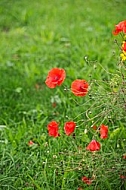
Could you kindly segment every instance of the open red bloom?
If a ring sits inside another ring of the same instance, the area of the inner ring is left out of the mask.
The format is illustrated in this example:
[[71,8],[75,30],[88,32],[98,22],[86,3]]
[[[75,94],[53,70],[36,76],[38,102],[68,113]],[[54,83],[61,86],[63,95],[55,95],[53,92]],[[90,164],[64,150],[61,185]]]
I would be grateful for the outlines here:
[[66,73],[64,69],[56,68],[54,68],[50,70],[47,77],[45,82],[48,87],[51,88],[56,88],[54,87],[59,86],[64,82],[66,75]]
[[77,79],[73,81],[71,85],[71,89],[72,93],[76,96],[84,96],[88,93],[88,89],[89,85],[88,85],[87,81],[86,81],[82,79]]
[[90,179],[85,176],[83,178],[82,176],[82,181],[87,184],[90,185],[91,185],[92,181],[92,179]]
[[50,137],[51,136],[56,137],[60,136],[60,134],[58,132],[59,128],[58,127],[59,124],[55,121],[52,121],[48,124],[47,129]]
[[106,126],[102,124],[100,127],[100,138],[103,139],[107,138],[108,136],[108,126]]
[[67,136],[71,135],[74,131],[76,126],[75,122],[71,121],[67,122],[64,124],[64,130]]
[[95,140],[92,140],[88,145],[86,148],[87,150],[92,151],[96,151],[100,150],[101,145],[100,144],[100,143]]
[[116,26],[115,24],[115,30],[113,31],[113,35],[117,35],[121,32],[126,33],[126,20],[124,21],[119,22]]

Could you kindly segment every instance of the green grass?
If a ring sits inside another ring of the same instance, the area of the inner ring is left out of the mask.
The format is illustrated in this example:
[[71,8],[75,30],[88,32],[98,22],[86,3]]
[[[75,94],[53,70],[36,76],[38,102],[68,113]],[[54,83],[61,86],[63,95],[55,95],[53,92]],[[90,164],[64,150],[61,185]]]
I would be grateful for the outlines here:
[[[120,94],[116,96],[109,93],[112,89],[118,92],[118,84],[122,82],[118,68],[118,57],[119,51],[117,46],[114,42],[115,38],[111,35],[115,24],[125,19],[125,11],[126,9],[125,0],[116,1],[112,0],[108,1],[104,0],[61,0],[57,1],[45,0],[31,1],[22,0],[18,1],[12,0],[1,0],[0,3],[0,110],[0,155],[1,159],[0,164],[0,190],[77,190],[78,187],[88,190],[111,190],[115,189],[126,190],[126,181],[120,179],[120,175],[126,175],[125,164],[126,161],[122,159],[122,155],[126,152],[126,120],[125,111],[122,105],[123,97],[118,101]],[[48,71],[54,67],[65,68],[67,75],[66,80],[62,86],[55,89],[50,89],[45,86],[45,81]],[[89,94],[83,98],[74,97],[69,90],[71,82],[77,78],[84,78],[90,83],[91,87]],[[61,137],[55,139],[48,136],[47,131],[47,124],[52,120],[60,121],[60,129]],[[109,126],[109,138],[105,140],[101,140],[96,132],[89,127],[93,124],[100,125],[102,122]],[[68,137],[64,134],[63,129],[64,122],[69,120],[75,120],[78,126],[75,133],[75,137],[72,136]],[[94,136],[102,144],[102,148],[99,152],[95,154],[85,151],[85,148]],[[80,180],[85,175],[90,177],[95,176],[95,179],[90,187]],[[28,145],[29,140],[33,140],[36,144],[30,148]],[[52,101],[56,102],[56,107],[52,108]],[[85,129],[89,130],[87,134],[83,133]],[[120,38],[116,37],[117,41]]]

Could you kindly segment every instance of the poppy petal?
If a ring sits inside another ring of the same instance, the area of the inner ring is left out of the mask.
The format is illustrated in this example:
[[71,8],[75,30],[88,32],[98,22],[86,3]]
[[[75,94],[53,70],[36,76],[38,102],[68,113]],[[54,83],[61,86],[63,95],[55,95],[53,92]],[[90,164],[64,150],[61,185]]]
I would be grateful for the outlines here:
[[100,138],[103,139],[107,138],[108,136],[108,126],[106,126],[102,124],[100,127]]

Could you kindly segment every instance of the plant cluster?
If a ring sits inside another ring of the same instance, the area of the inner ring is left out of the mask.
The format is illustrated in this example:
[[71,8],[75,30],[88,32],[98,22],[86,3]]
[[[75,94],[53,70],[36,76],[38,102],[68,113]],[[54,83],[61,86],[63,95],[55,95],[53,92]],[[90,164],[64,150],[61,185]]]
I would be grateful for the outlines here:
[[[115,26],[115,28],[112,33],[115,35],[121,34],[121,38],[123,39],[122,45],[118,44],[116,40],[116,42],[119,46],[121,52],[120,55],[119,66],[121,71],[119,76],[122,80],[121,81],[122,83],[120,87],[114,92],[110,92],[112,93],[119,94],[118,98],[116,103],[113,104],[120,104],[120,99],[123,101],[122,106],[123,104],[122,109],[124,110],[123,114],[125,112],[126,106],[126,102],[125,97],[126,93],[125,88],[126,81],[124,72],[126,69],[125,65],[126,57],[126,21],[123,21],[121,22]],[[45,83],[49,88],[56,88],[57,86],[61,86],[66,78],[66,73],[65,69],[61,68],[52,68],[48,73]],[[73,94],[78,97],[85,97],[89,92],[90,94],[91,85],[84,79],[80,79],[76,78],[71,84],[71,85],[70,89]],[[47,127],[47,129],[49,136],[61,138],[61,134],[59,133],[59,129],[60,123],[54,120],[50,121]],[[105,124],[102,123],[98,128],[96,125],[91,126],[97,134],[99,134],[100,139],[108,139],[108,134],[111,127],[109,125],[109,127]],[[77,126],[77,121],[66,121],[64,125],[64,133],[68,136],[73,135]],[[86,150],[95,153],[96,151],[100,151],[101,147],[101,142],[99,142],[94,138],[93,138],[86,147]],[[82,182],[90,186],[95,179],[92,174],[92,178],[88,178],[88,176],[82,176]],[[124,180],[126,177],[125,175],[120,175],[120,178]],[[112,83],[116,82],[115,86],[117,86],[116,79]],[[78,190],[82,189],[82,187],[79,187]],[[123,154],[123,160],[125,156]]]

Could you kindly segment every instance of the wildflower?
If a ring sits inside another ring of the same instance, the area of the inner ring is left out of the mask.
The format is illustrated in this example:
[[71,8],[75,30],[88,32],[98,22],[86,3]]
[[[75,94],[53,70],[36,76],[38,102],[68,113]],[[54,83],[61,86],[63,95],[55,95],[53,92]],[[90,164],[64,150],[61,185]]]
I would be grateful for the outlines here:
[[82,176],[82,181],[87,184],[90,185],[91,185],[92,181],[92,179],[90,179],[85,176],[83,178]]
[[122,50],[126,52],[126,41],[123,41],[122,46]]
[[92,140],[88,145],[86,148],[87,150],[92,151],[96,151],[100,150],[101,145],[100,144],[100,143],[95,140]]
[[61,135],[58,133],[59,128],[58,127],[59,124],[55,121],[51,121],[48,125],[47,128],[49,136],[57,137]]
[[126,51],[122,51],[122,53],[120,55],[122,61],[125,61],[126,59]]
[[107,138],[108,136],[108,126],[106,126],[102,124],[100,127],[100,138],[103,139]]
[[88,89],[89,85],[88,85],[87,81],[81,79],[77,79],[73,81],[71,85],[71,89],[72,93],[76,96],[84,96],[88,93]]
[[48,87],[51,88],[56,88],[54,87],[59,86],[64,82],[66,75],[66,73],[64,69],[56,68],[54,68],[50,70],[48,74],[45,82]]
[[115,29],[112,33],[114,34],[112,35],[117,35],[121,32],[126,33],[126,20],[124,21],[119,22],[116,26],[115,24]]
[[28,146],[33,146],[34,144],[34,143],[31,139],[28,143]]
[[67,122],[64,124],[64,130],[67,136],[71,135],[74,131],[76,126],[75,122],[71,121]]

